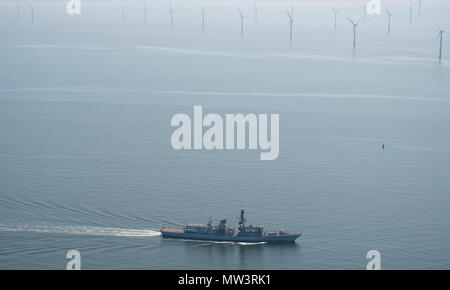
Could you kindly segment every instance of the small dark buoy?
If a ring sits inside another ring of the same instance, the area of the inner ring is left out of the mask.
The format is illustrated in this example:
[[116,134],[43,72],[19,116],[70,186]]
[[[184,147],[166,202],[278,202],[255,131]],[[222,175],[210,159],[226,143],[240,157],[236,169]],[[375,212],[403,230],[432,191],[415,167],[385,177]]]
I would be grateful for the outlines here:
[[385,145],[383,143],[382,145],[382,149],[384,150],[385,149]]

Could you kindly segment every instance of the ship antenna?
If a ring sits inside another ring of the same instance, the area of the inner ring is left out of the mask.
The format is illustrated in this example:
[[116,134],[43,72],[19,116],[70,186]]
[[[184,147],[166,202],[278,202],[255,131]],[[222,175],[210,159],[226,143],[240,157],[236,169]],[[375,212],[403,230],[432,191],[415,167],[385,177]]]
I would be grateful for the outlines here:
[[206,224],[210,227],[212,227],[213,221],[212,222],[212,217],[209,217],[208,224]]

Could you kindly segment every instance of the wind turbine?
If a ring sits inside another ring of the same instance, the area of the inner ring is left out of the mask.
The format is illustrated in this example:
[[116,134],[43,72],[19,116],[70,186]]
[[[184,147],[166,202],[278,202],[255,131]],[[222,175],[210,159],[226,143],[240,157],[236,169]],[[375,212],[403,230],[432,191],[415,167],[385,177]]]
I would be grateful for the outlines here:
[[245,17],[240,9],[238,10],[240,15],[241,29],[241,36],[245,35],[244,34],[244,17]]
[[410,14],[410,25],[412,25],[413,11],[413,5],[411,0],[410,6],[410,10],[409,8]]
[[421,12],[422,0],[419,0],[418,3],[418,18],[419,20],[421,16]]
[[338,29],[337,28],[337,16],[339,12],[339,11],[333,8],[332,9],[332,10],[334,14],[334,30]]
[[169,4],[169,8],[170,20],[170,26],[173,27],[173,12],[174,12],[173,8],[171,4]]
[[258,9],[256,3],[254,3],[254,19],[256,25],[258,22]]
[[287,13],[290,23],[290,43],[292,43],[293,35],[293,23],[294,19],[292,14],[291,16],[291,14],[288,10]]
[[205,14],[205,9],[203,5],[202,6],[202,30],[205,31],[205,16],[206,12]]
[[147,23],[147,11],[146,0],[143,0],[144,16],[144,21],[146,25]]
[[390,13],[389,9],[386,9],[387,14],[388,18],[388,32],[389,36],[391,32],[391,18],[392,14]]
[[353,50],[357,49],[356,48],[356,34],[357,26],[359,25],[359,21],[355,23],[354,21],[349,18],[348,19],[351,24],[352,24],[353,28]]
[[31,20],[33,24],[34,21],[34,11],[33,7],[30,3],[26,2],[27,5],[29,6],[31,14]]
[[16,0],[15,2],[16,6],[17,18],[19,21],[21,17],[21,13],[20,6]]
[[122,19],[124,23],[125,19],[125,1],[121,4],[118,5],[122,8]]
[[435,24],[439,31],[436,39],[438,39],[439,37],[440,41],[439,56],[439,61],[440,63],[442,59],[442,55],[443,39],[443,34],[445,31],[440,28],[438,24],[435,23]]

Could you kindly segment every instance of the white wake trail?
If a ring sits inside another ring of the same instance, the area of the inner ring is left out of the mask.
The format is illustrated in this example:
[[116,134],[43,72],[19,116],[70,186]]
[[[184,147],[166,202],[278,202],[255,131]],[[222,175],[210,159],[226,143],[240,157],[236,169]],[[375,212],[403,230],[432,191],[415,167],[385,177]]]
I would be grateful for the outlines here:
[[107,236],[128,237],[155,237],[160,235],[161,233],[155,230],[133,229],[111,228],[98,227],[82,226],[58,226],[36,225],[6,225],[0,224],[0,232],[24,232],[43,233],[62,234],[85,235]]

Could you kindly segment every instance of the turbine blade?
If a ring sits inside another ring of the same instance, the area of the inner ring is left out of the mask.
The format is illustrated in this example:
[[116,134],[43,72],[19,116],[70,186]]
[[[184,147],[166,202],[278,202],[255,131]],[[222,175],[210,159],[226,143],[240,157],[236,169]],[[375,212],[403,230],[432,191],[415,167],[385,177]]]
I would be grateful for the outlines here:
[[293,19],[290,13],[288,12],[290,11],[286,11],[289,19],[292,23]]
[[442,30],[439,25],[438,25],[436,21],[433,21],[438,30],[441,31]]

